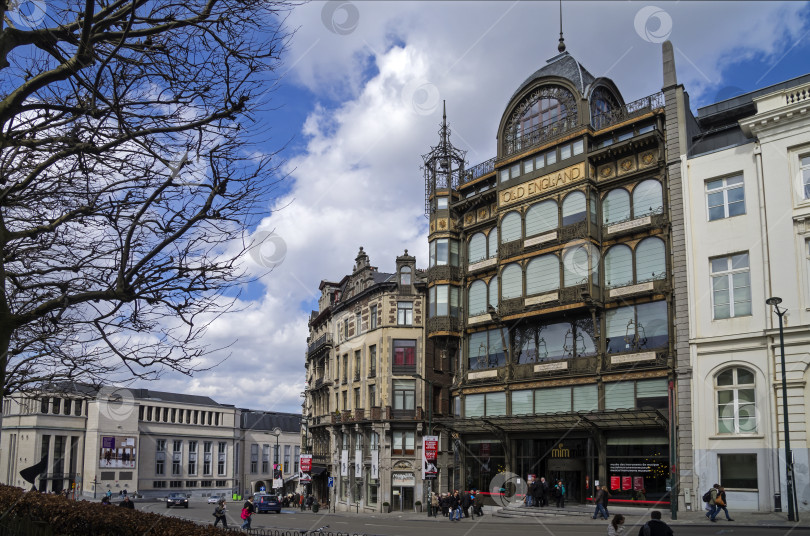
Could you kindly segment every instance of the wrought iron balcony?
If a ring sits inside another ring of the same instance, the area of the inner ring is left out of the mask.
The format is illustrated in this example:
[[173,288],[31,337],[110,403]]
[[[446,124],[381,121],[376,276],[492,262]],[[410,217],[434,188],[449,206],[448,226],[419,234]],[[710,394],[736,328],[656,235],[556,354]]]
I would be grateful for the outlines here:
[[427,330],[429,333],[442,332],[453,332],[460,331],[461,327],[461,323],[459,318],[444,316],[439,317],[432,317],[427,319]]
[[308,350],[308,355],[310,356],[327,346],[331,347],[333,345],[333,341],[332,334],[324,334],[309,345]]
[[605,237],[613,238],[624,235],[647,231],[651,229],[659,229],[665,227],[668,222],[668,215],[664,211],[663,207],[659,207],[652,213],[632,219],[627,219],[614,222],[607,222],[602,226]]
[[593,118],[592,125],[595,130],[599,130],[645,114],[657,109],[663,108],[665,104],[664,96],[662,92],[656,93],[602,113],[596,114]]
[[537,126],[529,130],[518,136],[511,133],[506,134],[503,157],[512,155],[548,141],[560,136],[578,127],[576,115],[571,115],[550,123]]
[[460,184],[462,184],[473,181],[494,171],[495,157],[492,158],[474,166],[466,171],[463,177],[461,177]]
[[443,280],[447,280],[460,281],[462,276],[460,267],[452,266],[434,266],[427,270],[428,283]]

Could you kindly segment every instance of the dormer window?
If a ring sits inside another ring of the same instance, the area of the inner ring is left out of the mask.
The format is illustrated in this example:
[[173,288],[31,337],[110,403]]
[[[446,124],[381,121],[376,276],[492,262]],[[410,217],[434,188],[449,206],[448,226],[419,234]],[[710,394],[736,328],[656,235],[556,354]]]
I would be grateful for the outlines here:
[[400,285],[411,285],[411,268],[406,266],[401,268],[400,273]]
[[[558,134],[567,128],[571,122],[576,122],[576,104],[573,94],[564,87],[551,85],[539,88],[526,97],[515,109],[506,127],[505,136],[505,154],[511,154],[536,144],[550,136]],[[561,122],[570,119],[566,124]]]
[[448,207],[448,198],[446,197],[437,197],[436,200],[436,208],[440,210],[443,209],[447,209]]

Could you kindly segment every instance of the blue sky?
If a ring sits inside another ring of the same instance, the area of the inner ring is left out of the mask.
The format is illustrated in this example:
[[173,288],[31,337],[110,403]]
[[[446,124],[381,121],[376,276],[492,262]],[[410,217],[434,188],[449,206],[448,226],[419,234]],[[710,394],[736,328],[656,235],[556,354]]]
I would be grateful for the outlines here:
[[[256,232],[273,233],[274,241],[251,268],[263,274],[269,258],[274,269],[246,288],[241,303],[245,310],[217,320],[208,333],[212,346],[235,341],[225,364],[191,379],[170,377],[151,387],[207,395],[223,403],[279,411],[301,411],[308,314],[317,307],[318,285],[322,279],[337,280],[350,271],[360,245],[382,271],[392,271],[395,257],[407,249],[416,256],[418,266],[426,266],[427,246],[421,156],[436,142],[442,102],[446,99],[453,143],[467,152],[469,166],[495,156],[495,133],[506,103],[520,83],[557,53],[558,7],[557,2],[310,2],[293,10],[287,25],[296,30],[282,68],[281,84],[273,93],[264,122],[273,128],[263,149],[270,153],[290,141],[281,154],[286,180]],[[563,2],[565,41],[569,52],[594,75],[611,77],[628,102],[659,91],[662,84],[661,41],[668,38],[674,45],[678,79],[690,92],[692,109],[810,72],[810,4],[793,2]]]

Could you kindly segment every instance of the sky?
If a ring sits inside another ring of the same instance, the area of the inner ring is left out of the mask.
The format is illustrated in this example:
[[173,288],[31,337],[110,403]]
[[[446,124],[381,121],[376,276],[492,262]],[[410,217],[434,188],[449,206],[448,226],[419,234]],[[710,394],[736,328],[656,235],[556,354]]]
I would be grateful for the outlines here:
[[[239,311],[217,319],[205,335],[211,346],[231,346],[213,358],[227,360],[213,369],[190,378],[167,375],[148,388],[210,396],[218,402],[267,411],[300,412],[305,384],[305,357],[310,313],[317,308],[320,280],[338,281],[350,272],[361,245],[381,272],[393,272],[396,257],[408,249],[422,269],[427,266],[427,220],[424,214],[424,180],[420,169],[421,157],[437,144],[443,101],[446,105],[452,143],[466,152],[468,168],[495,156],[495,134],[509,98],[525,79],[556,55],[559,36],[559,4],[555,2],[387,2],[337,0],[299,5],[288,15],[287,27],[295,31],[268,102],[263,124],[272,127],[264,149],[269,153],[283,147],[281,169],[286,178],[253,235],[265,244],[245,262],[258,279],[243,289]],[[659,91],[662,85],[661,42],[673,42],[678,80],[690,95],[692,109],[810,72],[810,4],[795,2],[562,2],[566,49],[595,76],[611,77],[628,103]]]

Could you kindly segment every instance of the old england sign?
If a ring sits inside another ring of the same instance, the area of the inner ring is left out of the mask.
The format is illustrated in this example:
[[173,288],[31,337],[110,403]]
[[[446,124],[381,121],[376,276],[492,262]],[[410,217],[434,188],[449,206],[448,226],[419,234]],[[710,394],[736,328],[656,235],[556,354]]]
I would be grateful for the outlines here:
[[499,206],[502,207],[528,200],[541,194],[548,190],[567,185],[584,179],[585,175],[585,162],[580,163],[560,170],[556,172],[544,175],[512,187],[501,191],[499,197]]

